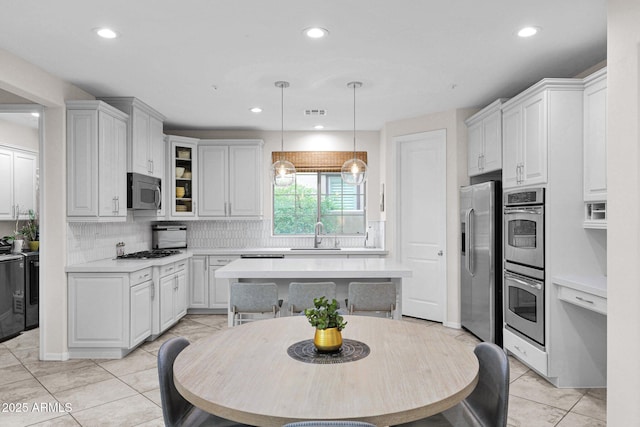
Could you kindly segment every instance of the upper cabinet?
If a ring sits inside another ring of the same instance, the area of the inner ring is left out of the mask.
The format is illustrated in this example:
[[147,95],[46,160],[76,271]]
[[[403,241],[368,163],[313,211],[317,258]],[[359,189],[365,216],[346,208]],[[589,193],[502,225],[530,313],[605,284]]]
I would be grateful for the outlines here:
[[465,121],[468,128],[468,175],[473,176],[502,169],[502,114],[501,107],[506,99],[499,99]]
[[169,219],[177,219],[194,218],[197,216],[198,174],[198,139],[169,135],[165,138],[168,149],[169,166],[166,172],[166,185],[163,185],[165,195],[164,199],[169,213]]
[[28,213],[30,209],[36,211],[37,189],[38,184],[37,180],[38,162],[38,157],[37,153],[7,146],[0,146],[0,220],[5,220],[28,219]]
[[125,221],[127,216],[126,163],[127,123],[128,115],[102,101],[67,101],[67,220],[72,221]]
[[585,86],[584,91],[584,133],[583,138],[584,148],[583,178],[585,209],[585,215],[584,228],[606,228],[607,174],[606,128],[607,114],[607,72],[605,67],[584,79]]
[[198,195],[199,203],[198,216],[205,218],[254,218],[263,216],[262,203],[262,188],[264,180],[262,152],[263,140],[201,140],[198,147],[199,181],[205,185],[200,185]]
[[106,102],[129,115],[129,125],[127,131],[127,171],[153,176],[163,179],[165,170],[165,153],[163,129],[164,116],[137,98],[131,97],[105,97],[100,99]]

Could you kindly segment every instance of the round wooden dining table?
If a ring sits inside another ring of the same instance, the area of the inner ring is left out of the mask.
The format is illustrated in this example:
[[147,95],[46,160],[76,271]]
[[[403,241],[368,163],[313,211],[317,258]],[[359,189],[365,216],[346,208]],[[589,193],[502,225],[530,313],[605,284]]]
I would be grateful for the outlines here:
[[344,316],[348,323],[342,334],[344,340],[353,340],[368,346],[369,354],[358,360],[341,363],[307,363],[293,358],[287,351],[292,345],[313,338],[314,330],[303,315],[258,321],[222,330],[189,345],[178,356],[174,365],[174,379],[177,389],[188,401],[205,411],[238,422],[256,426],[279,427],[288,422],[311,420],[358,420],[380,425],[393,425],[416,420],[441,412],[455,405],[471,393],[477,382],[479,366],[472,347],[443,332],[439,328],[418,323],[363,316]]

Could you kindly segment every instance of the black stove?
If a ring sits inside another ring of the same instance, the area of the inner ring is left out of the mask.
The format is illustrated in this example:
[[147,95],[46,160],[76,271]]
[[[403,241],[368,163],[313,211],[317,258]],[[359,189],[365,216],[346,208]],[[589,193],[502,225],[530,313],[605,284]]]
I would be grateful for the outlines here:
[[119,256],[117,256],[117,259],[150,259],[161,258],[169,256],[176,255],[181,253],[181,251],[176,249],[155,249],[157,250],[135,252]]

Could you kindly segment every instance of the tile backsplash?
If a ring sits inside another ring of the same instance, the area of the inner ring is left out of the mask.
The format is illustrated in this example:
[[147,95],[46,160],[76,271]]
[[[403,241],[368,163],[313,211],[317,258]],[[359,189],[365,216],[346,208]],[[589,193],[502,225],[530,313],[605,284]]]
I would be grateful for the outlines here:
[[[130,211],[126,222],[112,223],[68,223],[68,265],[115,257],[117,242],[124,242],[127,253],[151,249],[151,226],[155,221],[134,218]],[[187,228],[187,244],[191,248],[268,248],[313,247],[313,236],[275,237],[271,235],[271,221],[267,220],[221,221],[185,221]],[[384,248],[384,221],[370,221],[368,225],[369,236],[367,243],[364,236],[345,236],[323,235],[321,247],[367,247]]]

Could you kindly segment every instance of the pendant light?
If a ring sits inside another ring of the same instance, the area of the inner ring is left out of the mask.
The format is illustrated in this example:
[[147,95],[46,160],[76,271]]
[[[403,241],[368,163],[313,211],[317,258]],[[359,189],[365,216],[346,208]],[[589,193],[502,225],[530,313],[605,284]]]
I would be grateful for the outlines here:
[[346,161],[341,168],[341,175],[344,183],[354,185],[359,185],[365,182],[367,173],[367,164],[363,161],[357,158],[356,153],[356,108],[355,95],[356,89],[362,86],[361,82],[354,81],[348,83],[346,87],[353,88],[353,105],[354,109],[353,114],[354,119],[353,120],[354,124],[353,133],[353,158]]
[[295,182],[295,177],[296,173],[295,166],[290,162],[284,159],[284,148],[283,150],[284,138],[284,89],[289,87],[289,83],[285,81],[275,81],[275,86],[281,89],[281,152],[280,159],[273,163],[271,169],[272,181],[275,186],[280,187],[287,187],[291,185]]

